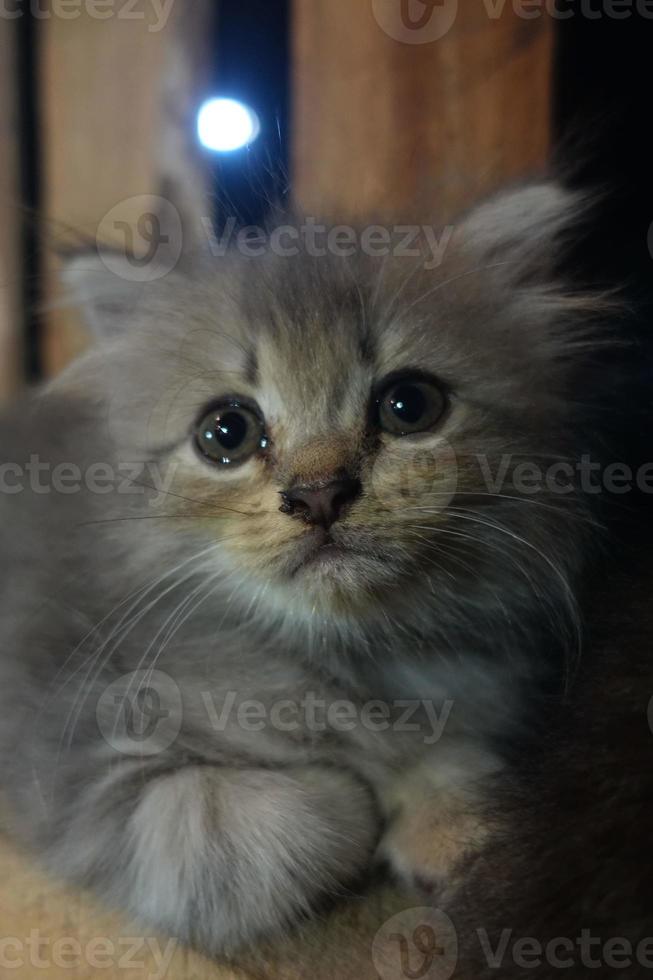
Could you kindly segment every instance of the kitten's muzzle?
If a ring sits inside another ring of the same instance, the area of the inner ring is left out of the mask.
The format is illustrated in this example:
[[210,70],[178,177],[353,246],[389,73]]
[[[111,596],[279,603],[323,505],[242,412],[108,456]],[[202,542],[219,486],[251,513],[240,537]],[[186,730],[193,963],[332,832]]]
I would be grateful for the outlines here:
[[290,516],[299,517],[308,524],[328,529],[338,520],[342,518],[352,503],[361,493],[361,482],[355,479],[337,479],[325,483],[306,485],[297,485],[281,493],[282,503],[280,510]]

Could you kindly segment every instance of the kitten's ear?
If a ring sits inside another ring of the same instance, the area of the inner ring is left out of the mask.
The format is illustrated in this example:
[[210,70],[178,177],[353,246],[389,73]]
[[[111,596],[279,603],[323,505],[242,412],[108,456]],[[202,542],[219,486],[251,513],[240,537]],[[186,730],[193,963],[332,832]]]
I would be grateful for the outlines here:
[[534,184],[500,194],[473,210],[463,221],[461,229],[464,247],[480,254],[485,264],[505,265],[506,274],[515,278],[525,278],[533,274],[547,277],[558,258],[557,251],[575,233],[589,209],[589,196],[570,191],[555,181]]
[[133,311],[152,286],[174,273],[188,257],[184,252],[191,236],[183,234],[185,229],[180,210],[168,197],[142,195],[118,203],[99,223],[94,240],[83,249],[71,247],[60,252],[63,282],[67,293],[66,300],[80,308],[90,329],[100,338],[116,336],[133,323]]
[[124,255],[117,252],[111,254],[110,262],[105,251],[102,255],[95,249],[62,255],[62,277],[64,288],[63,303],[79,308],[88,327],[98,339],[110,339],[118,336],[126,330],[143,291],[143,283],[135,281],[130,275],[130,268]]

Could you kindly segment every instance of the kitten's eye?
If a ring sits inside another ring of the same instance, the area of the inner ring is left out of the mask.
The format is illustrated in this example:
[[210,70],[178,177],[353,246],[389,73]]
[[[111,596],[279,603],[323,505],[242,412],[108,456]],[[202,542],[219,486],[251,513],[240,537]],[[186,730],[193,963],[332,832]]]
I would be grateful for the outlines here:
[[209,460],[220,465],[232,465],[242,463],[259,451],[267,447],[268,442],[262,420],[255,411],[241,404],[238,400],[232,399],[213,407],[202,419],[196,429],[195,437],[198,450]]
[[378,402],[378,417],[381,428],[392,435],[401,436],[428,431],[434,427],[441,418],[446,408],[445,396],[435,383],[421,379],[402,379],[391,384],[386,388]]

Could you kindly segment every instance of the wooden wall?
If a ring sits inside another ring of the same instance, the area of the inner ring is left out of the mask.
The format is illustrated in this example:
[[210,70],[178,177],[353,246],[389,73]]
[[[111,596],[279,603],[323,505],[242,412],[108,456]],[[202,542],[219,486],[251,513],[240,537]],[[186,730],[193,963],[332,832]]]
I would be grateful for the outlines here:
[[[456,17],[440,38],[409,44],[393,31],[392,16],[402,0],[293,0],[292,181],[296,199],[307,212],[347,219],[364,215],[409,217],[417,208],[434,207],[442,221],[493,186],[542,168],[549,147],[552,62],[552,24],[548,18],[521,20],[506,3],[499,18],[488,17],[486,4],[469,0],[438,0],[433,14],[446,19],[454,4]],[[93,240],[111,208],[124,201],[123,216],[137,221],[140,195],[173,193],[191,235],[211,209],[205,201],[206,181],[194,134],[195,111],[206,85],[211,54],[207,47],[215,0],[177,1],[163,30],[153,30],[154,5],[141,5],[149,20],[97,19],[85,14],[71,20],[55,16],[39,21],[42,204],[47,303],[61,302],[53,247],[71,243],[79,232]],[[0,138],[4,156],[0,172],[0,396],[15,387],[20,375],[17,330],[20,289],[15,91],[10,21],[0,19]],[[53,308],[45,315],[42,358],[46,374],[56,373],[87,341],[78,318],[72,311]],[[425,9],[423,0],[409,0],[414,10]]]
[[[343,217],[382,213],[409,214],[417,202],[435,203],[449,214],[497,185],[542,167],[546,159],[550,135],[553,24],[548,16],[525,20],[517,16],[510,4],[504,4],[501,16],[493,20],[480,0],[442,0],[431,8],[433,18],[422,32],[404,30],[397,14],[402,0],[294,0],[294,183],[297,199],[308,212]],[[410,0],[416,23],[428,9],[421,0]]]
[[21,374],[21,346],[19,337],[21,324],[21,230],[18,139],[18,105],[16,79],[16,37],[15,22],[0,18],[0,392],[0,401],[13,393],[20,384]]
[[[142,19],[98,19],[85,14],[72,21],[54,17],[43,21],[41,43],[41,69],[43,210],[49,287],[48,296],[57,301],[59,275],[51,248],[76,242],[81,234],[93,241],[97,235],[107,243],[108,223],[102,219],[119,205],[121,218],[135,225],[142,212],[142,195],[172,196],[186,223],[185,233],[197,236],[201,217],[209,212],[205,197],[205,176],[195,137],[195,112],[207,84],[210,53],[208,45],[214,6],[213,0],[196,0],[172,5],[170,20],[158,31],[154,5],[139,4]],[[78,317],[71,310],[53,311],[46,317],[43,355],[46,374],[56,373],[87,341]]]

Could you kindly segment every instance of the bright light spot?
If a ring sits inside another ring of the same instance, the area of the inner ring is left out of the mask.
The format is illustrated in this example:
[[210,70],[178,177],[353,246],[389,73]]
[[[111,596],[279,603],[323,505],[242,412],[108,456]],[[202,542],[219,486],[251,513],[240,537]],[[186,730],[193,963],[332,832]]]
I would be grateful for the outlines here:
[[243,103],[231,99],[217,98],[205,102],[200,109],[198,116],[197,129],[200,142],[208,149],[218,152],[231,152],[254,142],[260,132],[260,121],[255,111]]

